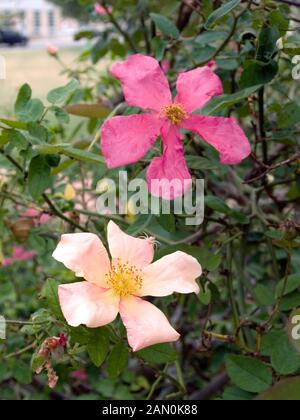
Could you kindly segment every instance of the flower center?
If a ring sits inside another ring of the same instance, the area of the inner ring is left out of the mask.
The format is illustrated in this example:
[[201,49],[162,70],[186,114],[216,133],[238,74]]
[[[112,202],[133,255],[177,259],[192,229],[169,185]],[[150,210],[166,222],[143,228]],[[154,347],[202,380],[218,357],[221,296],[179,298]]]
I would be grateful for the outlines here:
[[169,105],[162,108],[162,114],[169,119],[170,122],[174,125],[179,125],[186,117],[187,119],[187,114],[181,104],[171,104],[173,105]]
[[131,265],[122,263],[120,259],[113,263],[110,273],[106,275],[106,280],[109,286],[118,296],[123,297],[136,294],[141,288],[143,283],[142,274],[141,270]]

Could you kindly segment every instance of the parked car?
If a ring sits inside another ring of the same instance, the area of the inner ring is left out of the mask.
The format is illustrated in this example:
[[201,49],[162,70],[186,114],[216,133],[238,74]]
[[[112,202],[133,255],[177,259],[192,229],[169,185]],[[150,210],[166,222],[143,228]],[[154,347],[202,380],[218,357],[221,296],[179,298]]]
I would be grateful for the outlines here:
[[10,46],[19,45],[23,45],[23,46],[27,45],[28,41],[29,41],[28,37],[27,37],[19,32],[8,29],[0,29],[0,44],[6,44]]

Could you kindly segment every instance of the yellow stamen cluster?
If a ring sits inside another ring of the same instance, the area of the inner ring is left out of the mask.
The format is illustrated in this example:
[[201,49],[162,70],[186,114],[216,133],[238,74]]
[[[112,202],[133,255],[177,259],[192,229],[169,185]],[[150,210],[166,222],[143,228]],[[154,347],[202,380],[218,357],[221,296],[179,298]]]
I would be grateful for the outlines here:
[[187,118],[187,114],[184,109],[182,105],[178,104],[174,104],[167,106],[163,107],[162,112],[162,114],[168,118],[173,125],[179,125],[183,120]]
[[141,270],[137,269],[136,267],[132,266],[127,263],[125,265],[122,261],[118,259],[113,264],[110,273],[106,275],[106,280],[109,288],[113,289],[116,294],[121,297],[125,297],[130,295],[134,295],[141,289],[143,282],[142,274]]

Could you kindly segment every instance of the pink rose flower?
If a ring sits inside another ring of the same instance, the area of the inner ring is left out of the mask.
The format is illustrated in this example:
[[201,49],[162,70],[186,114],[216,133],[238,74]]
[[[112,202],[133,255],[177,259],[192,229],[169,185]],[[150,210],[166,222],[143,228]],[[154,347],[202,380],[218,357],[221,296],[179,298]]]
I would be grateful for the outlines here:
[[86,281],[59,286],[59,298],[62,311],[69,325],[75,327],[83,324],[90,328],[97,328],[113,322],[119,313],[127,330],[128,343],[134,351],[159,343],[178,341],[179,335],[169,323],[165,315],[151,303],[140,298],[148,296],[162,297],[170,295],[175,292],[187,294],[200,292],[196,280],[202,273],[201,267],[197,260],[191,256],[182,252],[177,252],[167,256],[152,264],[154,253],[154,238],[142,239],[134,238],[124,233],[114,222],[109,222],[108,227],[108,239],[111,261],[103,244],[95,234],[87,233],[66,234],[61,236],[61,240],[53,254],[54,258],[62,263],[79,277],[83,277]]
[[23,248],[20,246],[14,246],[13,249],[12,257],[5,259],[3,263],[3,266],[8,266],[18,261],[25,261],[33,259],[36,255],[36,252],[32,251],[27,251]]
[[[100,15],[102,16],[106,16],[108,13],[112,13],[113,11],[113,7],[111,5],[107,7],[107,10],[101,5],[101,4],[97,3],[95,5],[95,12]],[[108,12],[107,11],[108,10]]]
[[[173,101],[168,81],[156,59],[138,54],[129,57],[125,62],[113,64],[112,73],[121,82],[125,98],[128,105],[138,107],[148,112],[142,114],[126,116],[116,116],[106,121],[102,128],[102,139],[101,146],[108,168],[114,168],[135,163],[145,156],[153,146],[159,136],[162,137],[164,148],[163,156],[153,159],[147,173],[147,180],[150,192],[155,196],[161,196],[168,200],[181,196],[191,185],[191,177],[185,160],[183,143],[180,129],[190,130],[202,138],[219,152],[222,164],[238,164],[251,153],[250,145],[246,136],[234,118],[215,117],[193,114],[193,112],[201,108],[214,97],[223,93],[222,83],[218,76],[207,66],[179,74],[177,82],[177,95]],[[181,181],[170,191],[169,182],[175,179]]]
[[47,47],[47,51],[49,55],[54,56],[54,57],[57,56],[58,52],[58,48],[53,45],[48,45]]

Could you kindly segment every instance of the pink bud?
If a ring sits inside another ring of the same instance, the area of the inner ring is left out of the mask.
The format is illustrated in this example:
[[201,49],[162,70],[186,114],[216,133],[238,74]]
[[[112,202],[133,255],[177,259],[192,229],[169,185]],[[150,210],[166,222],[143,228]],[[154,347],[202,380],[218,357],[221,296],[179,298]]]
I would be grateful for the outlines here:
[[50,56],[56,57],[58,54],[58,48],[56,48],[56,47],[52,45],[48,45],[47,47],[47,51]]

